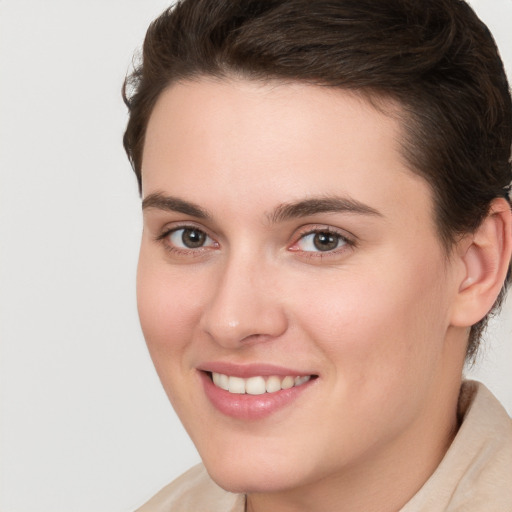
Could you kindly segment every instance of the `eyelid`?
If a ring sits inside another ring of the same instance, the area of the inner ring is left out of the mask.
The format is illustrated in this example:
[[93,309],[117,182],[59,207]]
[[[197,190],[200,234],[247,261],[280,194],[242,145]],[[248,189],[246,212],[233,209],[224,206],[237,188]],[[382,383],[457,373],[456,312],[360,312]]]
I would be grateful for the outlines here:
[[159,231],[160,233],[155,236],[155,240],[161,240],[165,238],[172,232],[182,229],[195,229],[203,232],[210,238],[214,239],[215,237],[211,235],[208,229],[204,227],[204,226],[193,221],[179,221],[175,222],[166,223]]
[[[178,222],[166,224],[162,229],[160,234],[156,235],[155,241],[163,244],[165,249],[170,252],[180,255],[198,255],[213,248],[218,248],[220,244],[217,241],[215,237],[211,235],[208,229],[201,225],[195,223],[195,222],[186,221],[184,222]],[[186,230],[187,229],[201,231],[214,243],[196,248],[187,248],[175,246],[166,241],[172,233],[182,230]]]
[[[353,235],[342,229],[327,225],[308,225],[300,228],[296,232],[293,237],[293,241],[290,245],[288,249],[294,252],[300,252],[309,256],[307,257],[327,257],[337,255],[356,245],[356,237]],[[293,250],[293,246],[297,245],[299,241],[309,235],[318,233],[329,233],[338,236],[344,243],[342,247],[327,251],[304,251],[298,248]]]
[[[297,253],[301,253],[309,258],[320,257],[329,257],[338,256],[342,253],[356,246],[357,240],[355,236],[343,229],[323,224],[308,224],[298,228],[292,237],[293,242],[288,245],[288,250]],[[167,251],[183,255],[198,255],[212,249],[220,248],[220,245],[215,236],[211,234],[209,229],[193,221],[171,222],[162,227],[160,234],[155,236],[155,241],[163,244]],[[299,248],[294,248],[300,240],[309,235],[318,233],[330,233],[339,237],[344,243],[341,247],[326,251],[306,251]],[[171,233],[184,229],[195,229],[204,233],[214,244],[193,248],[187,248],[177,247],[165,242]]]

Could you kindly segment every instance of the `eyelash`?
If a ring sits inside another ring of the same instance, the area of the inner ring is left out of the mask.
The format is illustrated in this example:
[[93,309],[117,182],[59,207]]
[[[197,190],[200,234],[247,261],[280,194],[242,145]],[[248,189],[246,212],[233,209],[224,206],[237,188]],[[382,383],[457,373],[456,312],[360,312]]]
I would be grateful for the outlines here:
[[[338,230],[331,227],[323,226],[315,226],[299,233],[295,240],[289,249],[295,252],[302,252],[303,257],[310,259],[315,258],[325,258],[337,256],[344,252],[348,249],[356,245],[354,240]],[[302,251],[299,249],[293,249],[300,241],[311,235],[318,235],[320,234],[326,234],[331,235],[337,238],[338,244],[342,243],[341,247],[337,247],[331,250],[321,251],[322,250],[314,251]]]
[[200,256],[207,250],[209,250],[210,246],[203,246],[196,248],[181,248],[171,244],[166,240],[174,233],[187,230],[194,231],[201,233],[214,242],[214,246],[218,247],[218,243],[214,241],[212,237],[208,235],[205,230],[193,225],[180,225],[166,230],[161,234],[156,237],[156,241],[162,243],[167,251],[173,254],[184,256]]
[[[303,257],[310,258],[325,258],[331,256],[336,256],[350,248],[356,245],[355,241],[339,231],[331,227],[321,226],[311,228],[299,233],[295,240],[287,249],[293,252],[302,253]],[[212,247],[216,249],[219,245],[205,230],[194,225],[180,225],[166,230],[156,237],[156,241],[162,243],[167,251],[174,254],[185,256],[200,256]],[[321,251],[304,251],[292,248],[309,235],[327,234],[334,236],[338,239],[338,243],[342,243],[341,247],[337,247],[331,250]],[[202,246],[195,248],[190,248],[186,249],[170,244],[167,240],[172,234],[186,230],[196,231],[203,234],[209,239],[213,241],[213,246]]]

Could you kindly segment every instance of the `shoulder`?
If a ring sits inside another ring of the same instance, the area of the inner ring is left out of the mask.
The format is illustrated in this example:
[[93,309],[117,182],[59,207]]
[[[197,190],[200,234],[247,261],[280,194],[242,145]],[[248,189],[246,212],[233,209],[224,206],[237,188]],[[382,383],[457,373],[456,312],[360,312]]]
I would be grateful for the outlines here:
[[230,493],[222,489],[212,481],[203,465],[199,464],[186,472],[164,488],[135,512],[189,512],[193,510],[199,510],[203,512],[243,512],[245,499],[243,495]]
[[452,444],[438,468],[414,498],[400,512],[444,511],[449,512],[470,512],[495,511],[512,512],[512,487],[509,482],[512,472],[512,421],[503,407],[484,385],[473,381],[465,381],[462,386],[459,401],[459,416],[462,422],[458,432]]

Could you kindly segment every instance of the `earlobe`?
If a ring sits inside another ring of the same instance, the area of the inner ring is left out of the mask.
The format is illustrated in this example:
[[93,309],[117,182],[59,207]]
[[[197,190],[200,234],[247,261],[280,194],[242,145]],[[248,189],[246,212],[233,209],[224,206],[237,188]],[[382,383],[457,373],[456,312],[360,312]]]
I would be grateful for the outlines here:
[[504,283],[510,262],[512,249],[512,212],[509,204],[504,198],[499,198],[492,201],[489,213],[477,230],[462,242],[460,248],[462,252],[460,256],[465,272],[464,278],[461,280],[457,298],[452,311],[452,325],[460,327],[468,327],[477,323],[490,311]]

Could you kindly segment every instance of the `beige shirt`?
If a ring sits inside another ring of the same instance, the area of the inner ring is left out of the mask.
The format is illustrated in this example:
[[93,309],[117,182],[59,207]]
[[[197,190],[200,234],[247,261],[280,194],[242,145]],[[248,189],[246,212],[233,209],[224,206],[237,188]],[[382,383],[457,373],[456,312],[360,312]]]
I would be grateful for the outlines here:
[[[459,402],[459,414],[462,419],[462,424],[452,444],[437,469],[420,490],[399,512],[512,512],[512,421],[502,406],[484,385],[467,380],[463,385]],[[244,495],[228,493],[216,485],[209,477],[203,465],[197,465],[162,490],[135,512],[244,512],[245,500]]]

